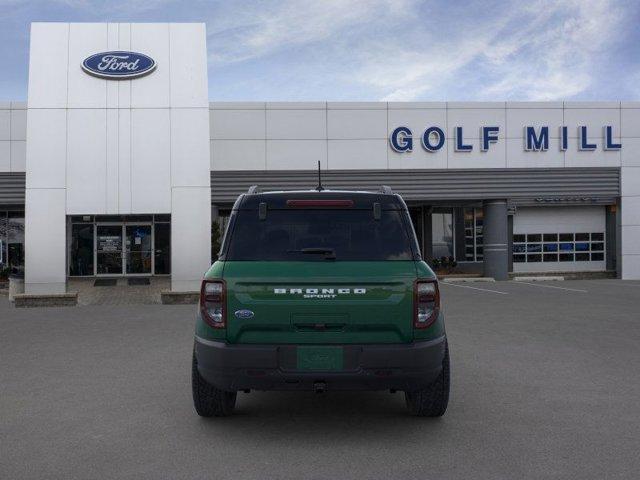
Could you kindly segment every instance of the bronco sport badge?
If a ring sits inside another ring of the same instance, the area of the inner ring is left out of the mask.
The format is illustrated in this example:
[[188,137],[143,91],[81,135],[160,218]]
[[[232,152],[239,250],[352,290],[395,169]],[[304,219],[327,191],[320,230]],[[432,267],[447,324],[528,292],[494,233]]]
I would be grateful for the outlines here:
[[312,298],[316,299],[327,298],[335,298],[340,295],[347,295],[352,294],[359,295],[366,294],[366,288],[304,288],[306,289],[298,288],[274,288],[274,294],[280,295],[285,294],[296,295],[300,295],[304,298]]

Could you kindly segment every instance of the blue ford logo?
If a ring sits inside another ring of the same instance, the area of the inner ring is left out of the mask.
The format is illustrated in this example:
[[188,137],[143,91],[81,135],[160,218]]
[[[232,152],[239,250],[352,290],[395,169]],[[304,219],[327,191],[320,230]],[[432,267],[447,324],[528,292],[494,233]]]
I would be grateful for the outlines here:
[[87,58],[82,63],[82,67],[85,72],[96,77],[108,79],[130,79],[143,76],[153,71],[156,67],[156,62],[150,57],[141,53],[122,51],[112,51],[94,54]]
[[235,310],[235,315],[237,318],[244,319],[252,318],[254,316],[254,312],[250,310],[237,310],[236,312]]

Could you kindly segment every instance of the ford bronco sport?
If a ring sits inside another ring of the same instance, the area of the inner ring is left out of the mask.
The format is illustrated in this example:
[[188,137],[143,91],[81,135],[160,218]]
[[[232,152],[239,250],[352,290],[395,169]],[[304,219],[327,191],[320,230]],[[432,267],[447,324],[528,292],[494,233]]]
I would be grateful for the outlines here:
[[420,416],[442,416],[446,410],[449,394],[449,355],[437,278],[421,257],[406,205],[400,196],[383,187],[381,192],[329,191],[258,192],[255,186],[235,201],[218,258],[205,275],[201,288],[192,365],[192,389],[195,408],[200,416],[225,416],[233,412],[237,391],[262,390],[402,390],[411,413]]

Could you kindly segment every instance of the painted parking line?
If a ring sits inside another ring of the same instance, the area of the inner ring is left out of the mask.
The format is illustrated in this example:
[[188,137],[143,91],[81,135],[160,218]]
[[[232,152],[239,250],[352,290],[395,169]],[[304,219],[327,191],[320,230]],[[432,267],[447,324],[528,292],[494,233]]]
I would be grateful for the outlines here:
[[458,283],[452,283],[444,281],[439,284],[444,285],[446,285],[461,288],[466,288],[471,289],[488,292],[506,295],[509,293],[505,292],[487,289],[476,287],[465,285],[461,285]]
[[518,281],[512,283],[519,284],[530,285],[532,286],[544,288],[561,289],[559,290],[572,291],[577,292],[588,293],[588,291],[583,289],[577,289],[571,288],[540,284],[540,282],[532,283],[534,282],[529,282]]
[[600,285],[614,286],[633,287],[640,287],[640,283],[628,283],[628,281],[615,280],[613,279],[609,282],[598,282],[590,280],[590,282]]

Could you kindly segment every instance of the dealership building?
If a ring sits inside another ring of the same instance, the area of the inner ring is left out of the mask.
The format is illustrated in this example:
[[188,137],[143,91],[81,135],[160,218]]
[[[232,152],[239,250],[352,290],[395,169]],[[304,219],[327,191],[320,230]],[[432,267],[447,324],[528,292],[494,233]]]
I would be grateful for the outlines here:
[[209,92],[205,24],[129,23],[34,23],[31,27],[28,100],[0,102],[0,236],[3,267],[24,271],[27,294],[66,293],[68,280],[73,277],[170,276],[172,291],[194,291],[211,261],[212,248],[237,196],[255,184],[262,190],[311,189],[317,185],[317,161],[321,163],[324,185],[331,189],[378,190],[384,184],[403,196],[409,207],[425,260],[457,264],[455,271],[475,272],[501,279],[523,272],[607,272],[625,279],[640,279],[640,102],[215,102],[216,91]]

